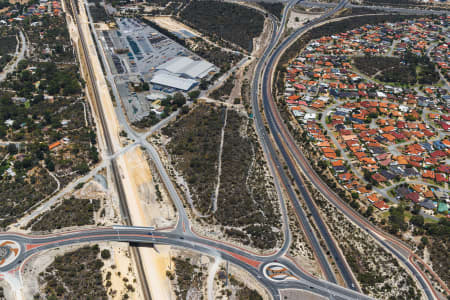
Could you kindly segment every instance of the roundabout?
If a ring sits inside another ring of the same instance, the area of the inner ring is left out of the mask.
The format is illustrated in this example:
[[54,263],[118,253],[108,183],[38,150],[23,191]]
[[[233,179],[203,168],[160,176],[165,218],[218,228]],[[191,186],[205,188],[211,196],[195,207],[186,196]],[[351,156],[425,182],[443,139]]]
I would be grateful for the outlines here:
[[280,263],[274,262],[272,262],[263,267],[263,272],[264,276],[268,279],[274,281],[296,280],[299,280],[299,278],[292,274],[292,273],[287,267]]
[[10,240],[0,240],[0,267],[3,267],[8,265],[15,261],[16,259],[19,255],[21,251],[21,247],[20,246],[17,242]]

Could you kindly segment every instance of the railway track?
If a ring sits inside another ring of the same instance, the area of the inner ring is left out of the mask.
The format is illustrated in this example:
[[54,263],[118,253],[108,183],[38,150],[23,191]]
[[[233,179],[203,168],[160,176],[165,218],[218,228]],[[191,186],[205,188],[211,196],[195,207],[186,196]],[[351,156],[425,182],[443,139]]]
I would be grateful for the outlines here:
[[[87,46],[81,26],[79,18],[79,7],[77,7],[74,0],[70,0],[71,6],[74,13],[74,18],[79,34],[85,63],[87,67],[89,80],[91,83],[94,96],[94,102],[100,121],[101,126],[105,140],[107,155],[111,155],[114,153],[114,149],[109,129],[108,128],[100,98],[94,72],[92,66],[88,61],[88,53]],[[118,195],[119,199],[120,207],[123,218],[127,226],[132,226],[129,210],[124,189],[116,159],[115,158],[111,160],[111,168]],[[141,255],[137,247],[131,245],[131,251],[136,261],[136,265],[142,288],[144,299],[151,300],[151,294],[143,268]]]

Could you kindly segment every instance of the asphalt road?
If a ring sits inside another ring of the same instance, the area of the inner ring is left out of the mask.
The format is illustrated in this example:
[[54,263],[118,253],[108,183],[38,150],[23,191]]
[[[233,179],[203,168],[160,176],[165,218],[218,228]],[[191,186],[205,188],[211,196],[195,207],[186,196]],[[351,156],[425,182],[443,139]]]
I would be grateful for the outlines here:
[[[189,222],[181,202],[156,152],[150,144],[146,141],[144,136],[138,136],[127,127],[135,140],[146,148],[155,162],[168,189],[171,196],[175,195],[174,200],[180,213],[178,225],[172,232],[155,232],[149,235],[149,229],[131,228],[100,228],[47,236],[35,237],[9,233],[2,234],[1,238],[5,240],[14,240],[20,245],[21,249],[19,256],[10,264],[0,268],[0,272],[5,272],[22,268],[26,260],[33,255],[47,249],[78,243],[102,241],[115,241],[128,242],[134,245],[161,243],[190,249],[214,256],[218,255],[243,268],[249,272],[268,289],[274,299],[279,299],[279,288],[296,288],[309,290],[334,299],[368,299],[370,298],[326,281],[319,280],[302,271],[291,261],[280,256],[287,250],[290,240],[289,228],[285,228],[287,237],[282,249],[271,256],[260,256],[223,242],[215,241],[197,236],[190,231]],[[276,260],[284,264],[301,280],[294,281],[274,282],[263,275],[263,266]],[[99,110],[101,124],[104,128],[106,142],[110,154],[113,167],[115,163],[113,149],[100,105]],[[274,21],[274,33],[271,44],[272,48],[282,35]],[[115,178],[120,197],[125,198],[120,178]],[[95,82],[93,83],[94,93],[98,99]],[[89,65],[89,71],[91,79],[95,78]],[[275,165],[275,169],[282,170],[279,162]],[[127,212],[126,205],[122,210],[126,218]],[[281,23],[284,24],[286,13]],[[292,1],[289,6],[293,5],[296,1]]]
[[[127,242],[136,245],[142,246],[154,244],[166,244],[189,249],[213,256],[219,255],[246,270],[268,289],[275,300],[280,298],[279,289],[294,288],[308,290],[332,299],[371,299],[352,290],[313,277],[299,269],[293,262],[282,256],[289,247],[290,237],[289,228],[285,228],[286,240],[281,249],[272,255],[264,256],[253,253],[221,241],[216,241],[197,236],[190,230],[189,221],[185,213],[183,205],[155,150],[145,139],[144,135],[138,135],[130,128],[125,127],[135,141],[145,147],[155,162],[180,214],[178,225],[172,232],[153,231],[147,228],[125,227],[103,228],[92,229],[45,236],[31,236],[9,233],[0,234],[2,240],[14,240],[20,245],[21,249],[19,256],[9,265],[0,267],[0,272],[5,272],[22,268],[26,260],[41,251],[65,245],[88,242],[109,241]],[[334,275],[325,256],[317,240],[292,188],[291,183],[283,169],[276,152],[268,136],[258,108],[256,91],[254,99],[255,121],[258,134],[261,139],[263,148],[271,164],[271,168],[279,174],[285,188],[293,202],[308,237],[315,246],[316,254],[329,280],[335,281]],[[286,19],[286,10],[280,25],[273,19],[274,29],[269,48],[265,52],[257,67],[257,75],[264,74],[263,86],[271,83],[267,79],[274,64],[274,58],[278,56],[289,42],[283,42],[272,52],[280,40],[283,26]],[[300,280],[276,281],[270,280],[264,276],[263,269],[265,265],[275,261],[284,264]],[[301,28],[287,39],[292,41],[298,33],[306,30],[344,5],[347,1],[341,1],[337,7],[319,19],[313,21]],[[271,115],[269,107],[268,117],[272,134],[281,136],[283,130],[279,127],[275,118]],[[110,144],[108,131],[104,129],[106,141],[111,156],[115,155]],[[116,181],[121,198],[125,197],[121,188],[120,176]],[[259,85],[260,76],[256,76],[253,87],[257,89]],[[283,157],[289,153],[277,143],[282,151]],[[101,122],[104,127],[104,117],[100,107]],[[304,188],[300,181],[295,180],[300,189]],[[297,1],[292,1],[287,5],[291,7]],[[265,109],[268,100],[263,98]],[[339,262],[339,256],[335,255],[335,261]],[[113,172],[115,162],[112,156]],[[286,215],[285,207],[282,206],[285,217]],[[339,270],[345,273],[345,267]],[[125,216],[127,208],[123,207]],[[277,138],[280,143],[282,138]],[[91,79],[95,78],[92,73]]]
[[[411,251],[408,248],[410,254],[406,257],[399,251],[392,246],[393,244],[405,250],[406,246],[399,241],[389,236],[376,228],[366,221],[347,206],[345,202],[341,199],[332,191],[328,187],[315,172],[301,151],[296,145],[294,140],[281,119],[272,100],[271,89],[273,72],[276,66],[278,59],[289,46],[294,41],[303,33],[321,20],[316,19],[298,30],[291,35],[276,48],[269,59],[263,77],[262,87],[264,111],[267,119],[269,128],[275,141],[293,176],[294,180],[306,202],[320,230],[323,235],[336,262],[348,286],[352,286],[352,277],[350,272],[338,250],[333,247],[333,242],[332,237],[328,236],[324,225],[320,218],[316,218],[314,214],[318,214],[309,196],[305,191],[302,180],[296,168],[297,163],[309,181],[332,203],[344,214],[386,248],[401,261],[403,262],[420,284],[428,299],[434,299],[434,293],[428,280],[419,268],[414,265],[410,260]],[[255,94],[258,85],[254,85]],[[260,122],[259,127],[264,126]],[[260,113],[258,110],[255,115]]]
[[272,295],[274,299],[280,299],[279,289],[290,288],[304,289],[318,293],[331,299],[371,299],[371,298],[337,285],[314,278],[298,270],[292,262],[284,258],[280,258],[277,262],[285,264],[300,280],[276,281],[268,279],[264,274],[263,270],[265,265],[274,261],[270,256],[260,256],[223,243],[201,238],[185,236],[172,232],[155,231],[151,228],[116,226],[118,227],[98,228],[44,236],[31,236],[9,233],[1,233],[0,239],[14,241],[20,245],[20,251],[16,259],[11,263],[0,268],[0,272],[6,272],[19,269],[32,256],[42,251],[68,245],[91,242],[112,241],[132,243],[137,246],[151,246],[155,244],[167,244],[188,249],[205,254],[213,256],[219,255],[224,259],[244,269],[254,276]]
[[[263,120],[258,103],[258,89],[260,85],[260,78],[259,74],[263,74],[262,83],[263,102],[265,110],[269,98],[266,94],[271,94],[271,70],[274,66],[275,59],[286,47],[296,37],[318,23],[327,18],[346,5],[348,1],[341,1],[337,6],[320,17],[308,23],[300,28],[284,41],[273,51],[279,39],[279,36],[274,37],[272,42],[261,59],[257,67],[256,72],[252,86],[252,93],[253,109],[257,131],[264,148],[267,149],[270,159],[274,161],[278,169],[281,178],[292,202],[305,233],[312,246],[317,258],[326,277],[329,281],[336,282],[336,278],[326,256],[321,248],[319,240],[315,235],[297,196],[294,192],[290,181],[282,168],[275,148],[271,141],[267,136]],[[266,113],[269,128],[278,146],[293,175],[298,188],[310,211],[319,231],[326,243],[330,253],[334,259],[339,270],[347,286],[356,290],[358,285],[343,257],[322,220],[310,196],[302,183],[299,175],[292,163],[289,165],[291,159],[286,151],[279,133],[277,125],[272,116]]]

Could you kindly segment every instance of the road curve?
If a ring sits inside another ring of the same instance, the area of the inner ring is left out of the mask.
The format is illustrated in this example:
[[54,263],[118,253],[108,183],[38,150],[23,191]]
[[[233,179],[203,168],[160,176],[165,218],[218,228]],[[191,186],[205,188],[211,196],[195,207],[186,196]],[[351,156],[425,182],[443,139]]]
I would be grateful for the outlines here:
[[42,251],[68,245],[91,242],[114,241],[131,243],[135,245],[167,244],[172,246],[181,247],[212,256],[219,256],[244,269],[257,279],[261,284],[265,286],[274,299],[280,299],[279,289],[294,288],[313,291],[331,299],[372,299],[359,293],[331,283],[317,279],[301,271],[288,259],[280,258],[279,262],[285,265],[297,276],[299,280],[293,280],[276,282],[265,277],[264,272],[264,266],[274,261],[269,257],[255,255],[244,250],[215,241],[195,237],[187,236],[174,232],[155,231],[151,228],[127,226],[113,226],[75,231],[56,234],[37,236],[6,232],[0,234],[0,239],[16,242],[20,247],[20,251],[16,259],[7,265],[0,267],[0,272],[22,271],[25,264],[32,256]]
[[[410,259],[411,255],[420,260],[421,259],[415,256],[405,244],[383,232],[368,222],[361,216],[353,211],[343,200],[328,187],[316,173],[305,156],[297,146],[281,118],[272,97],[271,93],[273,73],[279,59],[286,49],[302,34],[318,23],[316,20],[309,23],[292,34],[275,49],[268,63],[262,84],[263,102],[264,111],[268,122],[269,128],[280,151],[286,161],[289,169],[293,173],[294,180],[301,190],[303,186],[303,182],[297,171],[296,167],[297,163],[306,177],[322,194],[326,199],[332,203],[344,214],[386,248],[395,256],[406,265],[409,270],[419,282],[428,299],[434,299],[437,295],[430,282],[420,269]],[[405,256],[392,246],[393,244],[407,251],[410,255]],[[308,195],[306,199],[308,204]],[[295,162],[291,159],[294,158]]]
[[[262,116],[258,104],[258,91],[260,74],[263,74],[263,104],[267,99],[266,93],[268,89],[264,87],[269,75],[268,66],[273,65],[274,55],[278,52],[272,52],[280,38],[278,36],[273,43],[271,43],[258,64],[252,87],[252,96],[253,110],[255,117],[255,122],[258,134],[262,142],[268,150],[268,156],[275,162],[281,178],[288,193],[306,235],[312,246],[317,259],[327,279],[336,283],[336,278],[322,249],[319,241],[313,232],[311,226],[307,220],[306,214],[293,190],[291,183],[281,166],[275,147],[267,136]],[[307,191],[300,180],[296,180],[297,185],[310,210],[320,232],[325,241],[332,256],[347,286],[357,291],[358,285],[342,254],[334,242],[315,207]],[[338,5],[320,17],[303,26],[294,33],[303,32],[312,26],[327,18],[345,6],[348,1],[341,1]],[[267,115],[269,127],[285,160],[288,156],[281,140],[277,134],[273,134],[277,130],[274,119]],[[277,49],[286,44],[286,40],[280,44]],[[296,172],[291,168],[291,172]]]

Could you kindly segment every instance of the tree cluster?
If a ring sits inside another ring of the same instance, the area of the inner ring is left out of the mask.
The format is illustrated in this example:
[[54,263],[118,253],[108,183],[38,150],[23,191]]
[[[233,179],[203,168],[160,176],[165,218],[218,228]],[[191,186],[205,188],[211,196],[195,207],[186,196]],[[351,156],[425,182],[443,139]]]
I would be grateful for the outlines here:
[[33,224],[31,229],[34,231],[50,231],[66,227],[77,226],[82,226],[92,224],[94,224],[94,213],[100,208],[100,201],[97,199],[78,199],[72,197],[62,201],[62,203],[38,218],[37,222]]
[[201,32],[207,35],[212,35],[240,46],[251,53],[253,46],[253,39],[262,33],[264,21],[264,16],[257,11],[237,4],[217,1],[193,1],[180,13],[180,17]]
[[57,256],[52,264],[39,274],[39,280],[43,283],[44,287],[45,299],[108,299],[107,292],[103,284],[101,270],[104,264],[102,260],[98,258],[100,251],[98,244],[93,246],[86,246],[71,252],[65,254],[61,256]]

